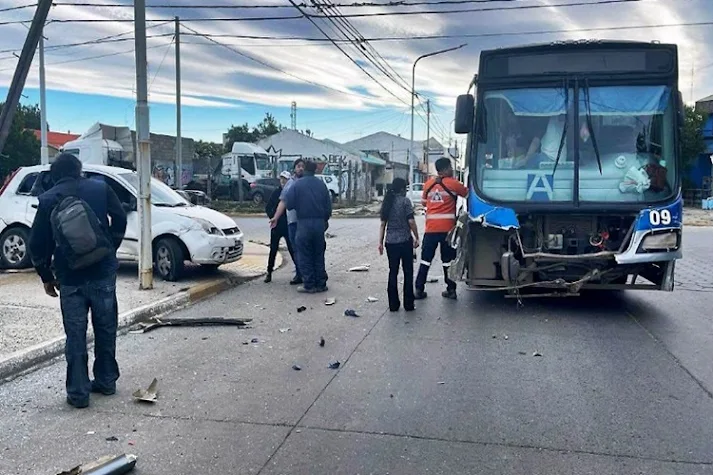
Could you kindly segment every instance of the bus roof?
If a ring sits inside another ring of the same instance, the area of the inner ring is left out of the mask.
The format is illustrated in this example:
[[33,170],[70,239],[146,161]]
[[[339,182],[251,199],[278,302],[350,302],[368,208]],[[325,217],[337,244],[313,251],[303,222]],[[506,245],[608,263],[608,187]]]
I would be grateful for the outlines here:
[[481,54],[486,55],[508,53],[535,53],[555,49],[575,51],[580,50],[607,48],[605,49],[630,49],[633,47],[637,49],[647,49],[658,50],[665,49],[677,51],[677,44],[661,43],[653,41],[649,42],[645,42],[632,40],[607,40],[583,39],[581,40],[575,40],[557,41],[546,43],[538,43],[509,47],[504,47],[488,50],[483,50]]

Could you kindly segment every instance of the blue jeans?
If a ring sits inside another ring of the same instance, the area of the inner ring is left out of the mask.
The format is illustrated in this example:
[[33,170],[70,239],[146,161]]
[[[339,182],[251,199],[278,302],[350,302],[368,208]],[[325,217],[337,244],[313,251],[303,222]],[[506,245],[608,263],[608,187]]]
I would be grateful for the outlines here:
[[288,238],[291,244],[292,244],[293,252],[292,256],[295,267],[295,278],[301,278],[302,276],[299,266],[298,248],[296,244],[297,236],[297,222],[293,223],[288,223]]
[[326,248],[325,233],[325,221],[321,219],[302,219],[299,222],[296,238],[296,246],[300,270],[301,271],[305,289],[311,289],[326,287],[327,274],[325,268],[325,252]]
[[89,310],[91,310],[92,324],[95,336],[95,357],[93,372],[96,386],[103,390],[115,390],[116,382],[120,375],[118,365],[115,357],[118,320],[118,309],[116,295],[116,275],[110,277],[85,283],[79,286],[60,285],[60,300],[66,339],[65,353],[67,364],[67,373],[66,388],[68,397],[72,402],[80,403],[88,400],[91,389],[91,385],[88,373],[87,331]]

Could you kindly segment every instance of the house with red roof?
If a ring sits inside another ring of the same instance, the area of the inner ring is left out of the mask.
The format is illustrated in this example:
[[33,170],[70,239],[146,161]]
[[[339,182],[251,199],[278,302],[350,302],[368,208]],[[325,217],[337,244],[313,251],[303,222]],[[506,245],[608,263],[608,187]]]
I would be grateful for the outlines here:
[[[48,146],[49,152],[49,156],[52,157],[57,154],[62,146],[66,143],[70,141],[78,139],[80,136],[79,134],[75,134],[58,132],[48,131],[47,136]],[[32,131],[38,140],[41,140],[41,130],[34,130]]]

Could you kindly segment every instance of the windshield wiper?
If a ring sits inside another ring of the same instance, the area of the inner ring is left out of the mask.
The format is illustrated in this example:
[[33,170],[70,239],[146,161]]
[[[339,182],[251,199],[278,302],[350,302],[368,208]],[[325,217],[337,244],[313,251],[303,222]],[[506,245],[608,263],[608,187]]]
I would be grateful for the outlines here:
[[568,125],[569,103],[569,96],[566,81],[563,84],[563,88],[565,96],[565,120],[559,147],[552,174],[554,177],[561,155],[561,153],[564,147],[567,133]]
[[173,203],[175,204],[167,203],[160,203],[162,202],[156,203],[154,201],[153,205],[159,207],[183,207],[188,205],[185,203]]
[[603,174],[602,167],[601,159],[592,123],[590,96],[589,85],[588,80],[585,80],[585,86],[584,90],[585,98],[586,114],[587,126],[589,130],[590,137],[592,141],[592,145],[596,156],[599,170],[601,175]]

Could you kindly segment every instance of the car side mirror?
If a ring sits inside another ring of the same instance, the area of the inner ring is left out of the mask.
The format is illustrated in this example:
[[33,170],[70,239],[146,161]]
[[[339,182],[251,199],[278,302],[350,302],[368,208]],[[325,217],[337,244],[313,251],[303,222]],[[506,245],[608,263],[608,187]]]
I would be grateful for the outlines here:
[[473,126],[475,107],[475,100],[474,96],[470,94],[462,95],[457,97],[454,125],[454,130],[456,134],[465,134],[471,132]]

